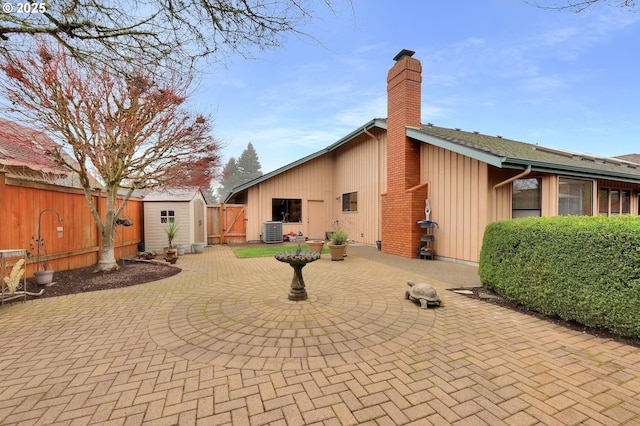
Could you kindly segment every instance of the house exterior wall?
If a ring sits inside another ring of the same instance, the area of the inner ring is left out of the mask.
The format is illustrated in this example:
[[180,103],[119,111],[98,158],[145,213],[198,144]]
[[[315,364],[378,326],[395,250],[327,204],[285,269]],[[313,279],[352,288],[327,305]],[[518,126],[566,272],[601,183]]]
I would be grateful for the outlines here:
[[[337,222],[348,232],[350,240],[373,245],[380,237],[381,231],[380,208],[380,195],[385,185],[386,131],[375,128],[351,141],[348,145],[333,152],[301,164],[249,188],[245,202],[247,223],[246,232],[248,241],[256,241],[261,239],[263,222],[272,220],[272,198],[302,199],[302,213],[301,222],[283,223],[283,233],[300,232],[313,238],[325,236],[309,235],[308,213],[307,209],[308,201],[322,201],[324,206],[324,231],[331,231],[333,223]],[[358,192],[357,212],[342,212],[342,195],[350,192]]]
[[[520,174],[522,170],[500,169],[451,151],[424,143],[421,152],[421,181],[428,183],[430,201],[432,208],[431,219],[440,225],[436,233],[436,254],[441,257],[473,262],[478,262],[485,226],[491,222],[512,219],[512,184],[497,185]],[[541,178],[541,216],[548,217],[558,215],[559,184],[560,175],[532,173],[524,177]],[[631,204],[631,215],[638,215],[640,185],[610,180],[594,180],[592,215],[598,215],[597,187],[628,189],[632,191]]]
[[492,187],[489,177],[489,168],[487,164],[433,145],[421,144],[421,181],[428,184],[428,196],[432,210],[430,219],[438,223],[439,228],[435,232],[436,241],[435,246],[437,256],[474,262],[478,261],[480,248],[485,227],[492,220],[494,209],[489,207],[494,199],[491,193]]
[[333,205],[336,201],[333,192],[333,165],[334,161],[332,155],[326,155],[311,160],[251,187],[247,190],[246,209],[247,228],[246,226],[247,241],[257,241],[261,238],[263,222],[272,220],[272,198],[279,198],[302,199],[302,219],[300,223],[283,223],[283,233],[302,231],[303,235],[308,235],[307,216],[307,200],[324,200],[324,206],[326,222],[331,217]]
[[[606,188],[613,189],[611,188],[626,190],[626,189],[631,190],[631,215],[640,215],[640,204],[639,206],[640,198],[640,185],[635,184],[626,182],[620,182],[608,180],[597,180],[597,188]],[[594,212],[598,213],[598,203],[596,199]]]
[[[538,173],[532,173],[525,178],[541,178],[541,216],[546,217],[558,216],[559,200],[559,184],[560,178],[567,175],[562,175]],[[618,189],[631,191],[631,198],[630,215],[639,215],[639,202],[637,194],[640,189],[640,185],[633,183],[609,180],[583,178],[593,182],[592,193],[592,215],[597,216],[599,211],[598,200],[598,187]],[[493,221],[511,219],[512,217],[512,185],[508,184],[496,189]],[[488,167],[492,170],[491,174],[494,178],[490,185],[494,185],[500,181],[507,178],[511,175],[516,175],[520,172],[496,169],[490,166]]]
[[191,235],[193,235],[192,224],[193,213],[190,202],[184,202],[149,201],[144,203],[144,235],[145,249],[160,251],[168,245],[168,239],[164,230],[165,224],[160,222],[160,212],[163,210],[173,210],[177,221],[181,229],[174,240],[174,244],[184,244],[189,247],[192,241]]
[[[337,219],[347,232],[350,240],[371,245],[381,238],[381,193],[385,190],[386,170],[386,132],[380,129],[372,129],[370,135],[364,134],[360,136],[345,147],[339,149],[336,153],[334,170],[335,174],[332,196],[328,201],[332,204],[332,211],[327,226],[327,231],[331,231],[329,227],[333,221]],[[356,212],[342,212],[342,199],[335,199],[349,192],[357,192],[358,199]]]

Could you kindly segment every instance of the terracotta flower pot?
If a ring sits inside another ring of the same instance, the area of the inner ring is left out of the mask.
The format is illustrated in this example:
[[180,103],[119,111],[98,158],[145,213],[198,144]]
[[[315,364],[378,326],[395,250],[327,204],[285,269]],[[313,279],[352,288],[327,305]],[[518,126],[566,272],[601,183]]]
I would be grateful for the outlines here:
[[344,257],[346,253],[347,245],[347,244],[336,245],[328,243],[327,245],[330,251],[332,261],[340,261],[344,260]]
[[321,256],[324,245],[324,241],[322,240],[310,240],[306,242],[310,252],[315,252],[320,254]]
[[169,261],[172,259],[177,258],[177,249],[168,249],[166,252],[166,260]]

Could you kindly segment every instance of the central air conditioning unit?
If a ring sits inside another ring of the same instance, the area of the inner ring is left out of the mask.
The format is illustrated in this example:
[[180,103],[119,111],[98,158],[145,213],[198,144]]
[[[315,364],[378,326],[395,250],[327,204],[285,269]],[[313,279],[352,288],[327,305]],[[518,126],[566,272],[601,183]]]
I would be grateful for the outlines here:
[[263,226],[262,241],[265,243],[283,243],[283,222],[277,221],[267,221],[269,222],[264,222]]

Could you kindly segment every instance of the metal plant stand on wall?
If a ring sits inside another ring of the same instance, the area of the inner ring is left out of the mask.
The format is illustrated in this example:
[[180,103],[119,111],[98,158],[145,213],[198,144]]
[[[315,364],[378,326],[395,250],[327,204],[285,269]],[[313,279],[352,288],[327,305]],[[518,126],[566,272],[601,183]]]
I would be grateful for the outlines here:
[[39,296],[43,294],[44,290],[40,290],[38,293],[28,292],[27,289],[27,284],[26,273],[22,276],[20,285],[12,293],[10,290],[4,279],[7,275],[8,265],[11,269],[21,258],[25,262],[24,266],[26,270],[27,251],[23,249],[9,249],[7,250],[0,250],[0,268],[1,294],[0,292],[1,305],[4,306],[5,301],[9,301],[19,299],[26,301],[27,296]]
[[418,259],[429,259],[433,260],[435,256],[435,237],[434,232],[438,225],[436,222],[432,221],[424,220],[426,221],[419,221],[418,224],[421,230],[418,252]]

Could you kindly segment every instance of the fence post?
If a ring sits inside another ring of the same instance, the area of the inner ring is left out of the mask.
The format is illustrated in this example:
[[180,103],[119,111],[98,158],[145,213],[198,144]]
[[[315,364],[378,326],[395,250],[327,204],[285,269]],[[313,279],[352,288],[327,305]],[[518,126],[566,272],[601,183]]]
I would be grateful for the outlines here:
[[224,244],[225,242],[226,220],[226,208],[224,203],[220,203],[220,235],[220,244]]

